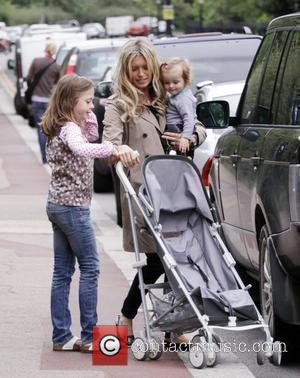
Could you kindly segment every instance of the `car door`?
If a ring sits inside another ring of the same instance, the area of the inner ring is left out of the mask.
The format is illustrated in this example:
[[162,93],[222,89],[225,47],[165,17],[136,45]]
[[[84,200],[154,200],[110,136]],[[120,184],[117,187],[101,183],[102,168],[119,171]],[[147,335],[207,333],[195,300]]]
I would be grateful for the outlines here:
[[[237,198],[236,167],[238,160],[238,153],[237,155],[241,129],[232,127],[223,133],[222,142],[215,151],[215,155],[218,159],[219,173],[218,181],[220,186],[219,190],[220,202],[222,205],[222,227],[227,244],[229,248],[243,265],[247,264],[248,256],[247,256],[243,239],[239,232],[237,225],[240,225],[240,217]],[[239,251],[238,258],[234,252],[235,249]]]
[[[274,37],[272,36],[266,38],[259,50],[258,54],[244,89],[240,106],[237,113],[242,115],[238,116],[239,122],[232,130],[222,137],[222,141],[218,146],[215,154],[219,159],[218,171],[219,193],[223,216],[222,227],[227,244],[237,260],[242,264],[252,268],[251,260],[248,254],[242,230],[241,216],[239,202],[239,194],[241,195],[241,187],[239,187],[240,193],[238,193],[237,178],[238,167],[241,162],[241,157],[240,153],[244,150],[247,139],[251,136],[251,131],[248,131],[251,126],[251,122],[254,112],[258,93],[266,60],[267,52],[269,51]],[[251,147],[247,154],[251,155]],[[256,144],[261,142],[256,138]],[[241,175],[241,169],[238,174]]]
[[[246,130],[241,135],[238,148],[237,179],[237,193],[241,225],[242,232],[248,255],[256,270],[259,266],[259,257],[257,245],[256,233],[255,214],[256,208],[255,204],[260,201],[257,191],[259,184],[258,182],[260,175],[265,169],[263,156],[264,148],[264,143],[271,129],[270,125],[274,123],[276,113],[274,110],[273,102],[276,83],[276,78],[278,74],[288,34],[288,31],[280,31],[275,34],[271,34],[266,38],[263,50],[268,48],[272,46],[271,52],[267,54],[263,51],[262,52],[265,59],[260,60],[258,56],[256,67],[252,72],[249,78],[247,89],[244,99],[244,104],[240,110],[242,115],[241,120],[241,126],[245,126]],[[256,90],[257,95],[253,97],[253,107],[250,113],[249,110],[253,88],[255,82],[260,85]],[[260,68],[263,71],[259,75]],[[261,79],[257,79],[260,75]]]

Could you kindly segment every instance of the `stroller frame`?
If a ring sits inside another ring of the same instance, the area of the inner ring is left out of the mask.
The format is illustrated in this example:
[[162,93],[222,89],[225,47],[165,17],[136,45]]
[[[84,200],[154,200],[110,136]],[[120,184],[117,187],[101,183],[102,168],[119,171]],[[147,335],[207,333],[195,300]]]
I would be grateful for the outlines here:
[[[177,307],[188,302],[201,325],[199,329],[199,335],[194,337],[192,341],[193,345],[189,350],[191,364],[196,368],[201,368],[205,366],[213,366],[217,361],[217,353],[216,348],[212,346],[221,342],[220,337],[213,332],[214,329],[222,329],[234,331],[248,330],[262,328],[265,334],[267,347],[263,350],[257,351],[257,361],[261,366],[264,362],[266,357],[275,365],[279,366],[281,362],[282,351],[280,342],[276,341],[274,343],[268,326],[255,305],[259,322],[255,324],[236,326],[235,321],[235,317],[229,317],[229,322],[227,326],[217,325],[208,325],[209,321],[209,317],[205,314],[203,316],[198,308],[193,297],[193,292],[189,292],[176,269],[177,263],[169,251],[162,237],[162,228],[160,224],[153,225],[148,217],[154,212],[154,209],[140,189],[138,196],[124,171],[123,164],[119,161],[116,165],[116,172],[123,186],[128,204],[136,263],[133,264],[133,268],[137,269],[140,287],[145,328],[145,337],[136,338],[131,347],[134,357],[138,360],[143,360],[147,358],[155,360],[161,356],[162,352],[162,343],[158,337],[153,335],[153,331],[161,330],[158,325],[159,321],[164,318]],[[147,308],[146,295],[145,290],[160,289],[169,288],[169,283],[145,284],[143,279],[142,268],[146,263],[141,259],[135,222],[135,215],[133,203],[136,205],[159,247],[163,253],[161,257],[165,265],[172,273],[184,295],[178,300],[165,312],[152,322],[147,312],[152,311]],[[209,230],[213,238],[219,245],[224,253],[220,252],[228,267],[232,272],[239,287],[243,290],[249,290],[251,285],[245,286],[235,268],[236,263],[233,257],[222,240],[218,231],[221,226],[214,215],[214,221]],[[199,174],[199,178],[203,187],[200,174],[194,164],[190,162]],[[184,332],[191,332],[199,327],[188,330]],[[203,343],[208,344],[209,348],[204,348]],[[210,204],[210,209],[213,213],[215,210]],[[202,354],[199,362],[199,349]],[[159,158],[159,156],[148,158],[150,159]]]

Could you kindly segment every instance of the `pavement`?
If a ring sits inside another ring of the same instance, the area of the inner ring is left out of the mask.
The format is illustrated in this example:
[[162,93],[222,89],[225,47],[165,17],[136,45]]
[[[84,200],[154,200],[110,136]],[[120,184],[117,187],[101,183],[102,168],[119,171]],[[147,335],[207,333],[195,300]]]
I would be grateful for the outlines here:
[[[186,353],[167,352],[157,361],[136,361],[129,350],[128,366],[93,366],[91,354],[52,352],[51,334],[52,330],[50,315],[50,292],[53,263],[52,230],[46,216],[45,209],[49,179],[49,168],[41,164],[35,131],[27,126],[20,116],[15,115],[11,99],[0,84],[0,97],[5,99],[0,103],[0,275],[0,327],[2,342],[0,346],[0,377],[142,377],[146,378],[156,376],[182,378],[194,376],[211,377],[253,377],[252,373],[232,355],[221,356],[221,364],[213,368],[200,371],[191,368]],[[122,231],[115,223],[114,200],[112,194],[95,194],[92,204],[92,217],[100,254],[101,268],[99,287],[99,302],[98,306],[99,324],[112,325],[114,322],[135,272],[132,268],[134,254],[123,252],[121,243]],[[78,273],[74,274],[70,298],[70,306],[73,318],[73,334],[80,335],[78,299]],[[136,335],[143,330],[143,313],[139,313],[134,323]]]

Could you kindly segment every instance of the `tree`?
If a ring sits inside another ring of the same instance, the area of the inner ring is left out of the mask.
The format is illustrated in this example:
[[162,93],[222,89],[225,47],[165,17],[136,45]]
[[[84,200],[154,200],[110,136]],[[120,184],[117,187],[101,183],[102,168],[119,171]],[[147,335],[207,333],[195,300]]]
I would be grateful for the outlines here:
[[270,14],[274,17],[280,16],[286,14],[294,12],[296,10],[295,6],[299,3],[295,0],[257,0],[258,6],[261,10],[266,12]]

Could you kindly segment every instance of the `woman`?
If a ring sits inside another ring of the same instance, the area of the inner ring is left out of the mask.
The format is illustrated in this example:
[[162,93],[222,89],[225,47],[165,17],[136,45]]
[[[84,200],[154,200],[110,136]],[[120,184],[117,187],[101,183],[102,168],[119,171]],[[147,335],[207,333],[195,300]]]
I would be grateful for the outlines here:
[[[141,165],[147,156],[164,154],[163,142],[166,138],[173,143],[179,142],[180,135],[165,133],[165,139],[160,139],[166,127],[165,114],[165,92],[160,79],[160,63],[156,52],[150,42],[146,39],[135,39],[127,42],[123,47],[120,53],[115,73],[115,83],[114,93],[109,102],[105,113],[103,139],[111,142],[118,147],[119,158],[125,166],[129,168],[129,178],[136,192],[142,183]],[[137,219],[137,231],[139,247],[142,252],[146,253],[147,263],[142,269],[145,284],[154,283],[164,271],[162,264],[156,253],[157,246],[151,235],[147,232],[141,214]],[[128,325],[128,346],[134,341],[132,322],[141,303],[141,297],[139,287],[138,275],[136,275],[123,305],[119,324]],[[127,204],[123,192],[121,198],[123,225],[123,246],[126,251],[134,251]],[[205,139],[206,135],[204,128],[200,127],[197,135],[194,135],[194,143],[199,144]],[[132,150],[137,150],[140,154],[138,163]],[[182,342],[186,340],[178,338],[173,342]]]

